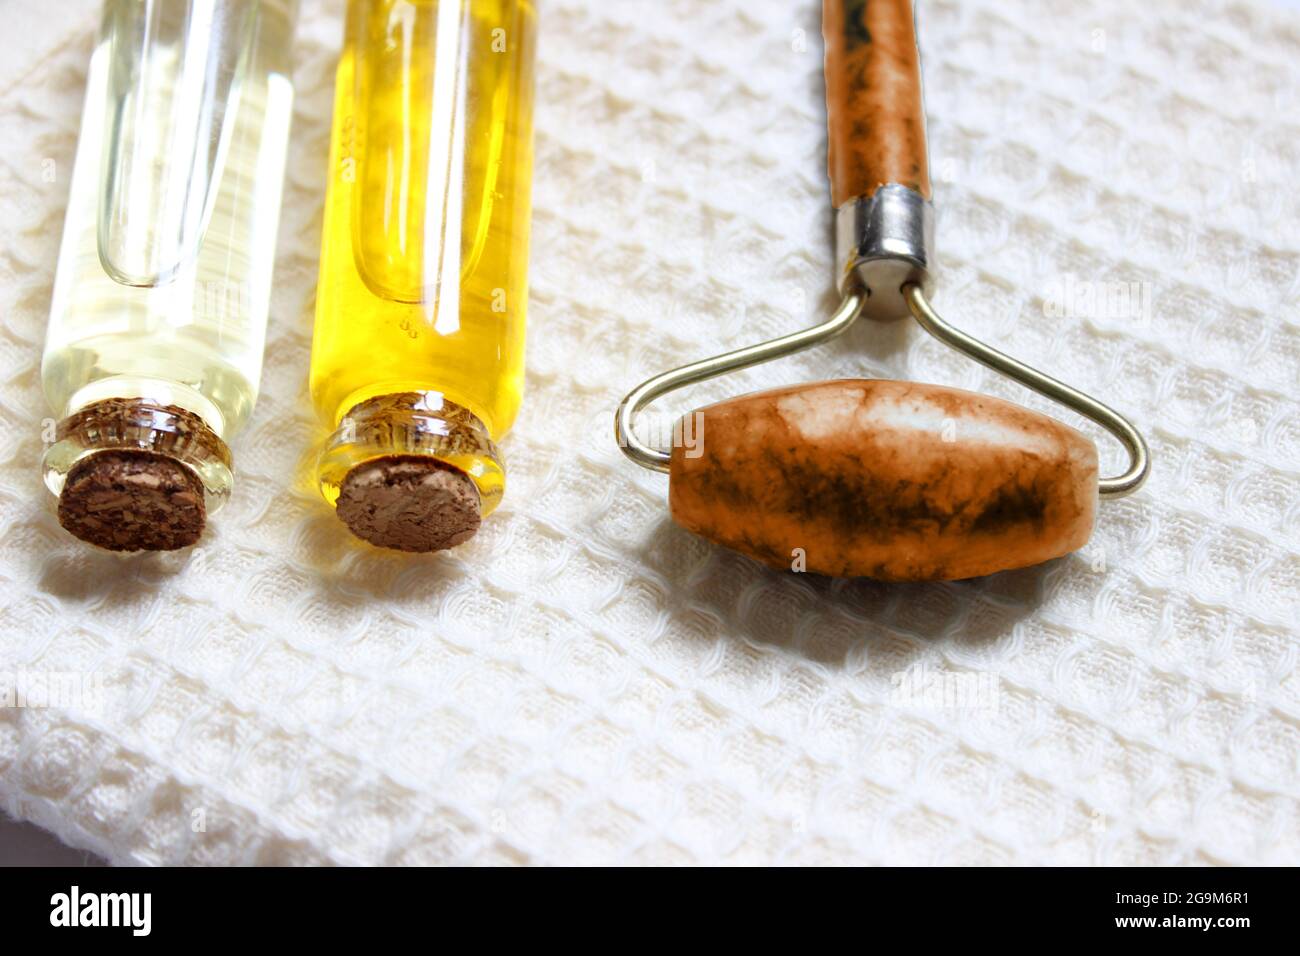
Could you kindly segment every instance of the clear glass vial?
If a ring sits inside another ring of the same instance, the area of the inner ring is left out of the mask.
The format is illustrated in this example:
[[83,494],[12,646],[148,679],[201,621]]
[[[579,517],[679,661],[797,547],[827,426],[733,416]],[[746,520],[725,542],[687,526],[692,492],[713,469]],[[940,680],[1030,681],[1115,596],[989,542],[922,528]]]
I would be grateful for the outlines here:
[[311,371],[311,393],[316,410],[333,432],[319,460],[320,491],[354,532],[375,544],[410,551],[436,550],[465,541],[501,500],[506,473],[495,443],[508,431],[518,412],[522,391],[531,182],[535,12],[530,0],[351,0],[338,76]]
[[78,537],[115,550],[169,549],[191,545],[232,489],[231,456],[226,444],[245,424],[257,398],[292,103],[290,50],[297,0],[106,0],[92,59],[43,359],[42,381],[49,406],[61,420],[43,459],[44,483],[60,500],[60,522]]

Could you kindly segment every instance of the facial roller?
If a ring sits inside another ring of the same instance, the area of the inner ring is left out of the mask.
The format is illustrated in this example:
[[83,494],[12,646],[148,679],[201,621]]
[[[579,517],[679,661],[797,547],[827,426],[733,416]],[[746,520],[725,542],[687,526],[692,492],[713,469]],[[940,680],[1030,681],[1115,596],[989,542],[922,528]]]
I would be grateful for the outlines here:
[[[1105,404],[982,343],[945,322],[931,306],[934,229],[915,21],[911,0],[824,0],[823,23],[829,140],[829,175],[836,220],[839,307],[831,317],[814,327],[667,371],[643,382],[623,399],[615,415],[616,437],[625,454],[642,467],[670,474],[669,507],[677,524],[770,565],[834,576],[862,576],[894,581],[954,580],[1035,564],[1078,550],[1091,535],[1098,499],[1130,495],[1144,483],[1150,466],[1146,442],[1130,422]],[[1097,423],[1124,445],[1130,462],[1122,475],[1099,479],[1097,448],[1084,434],[1047,416],[989,396],[937,385],[883,380],[849,379],[788,386],[742,396],[698,410],[680,420],[674,434],[693,436],[666,453],[639,440],[633,421],[650,403],[676,389],[800,351],[840,335],[861,316],[890,322],[910,315],[934,338]]]

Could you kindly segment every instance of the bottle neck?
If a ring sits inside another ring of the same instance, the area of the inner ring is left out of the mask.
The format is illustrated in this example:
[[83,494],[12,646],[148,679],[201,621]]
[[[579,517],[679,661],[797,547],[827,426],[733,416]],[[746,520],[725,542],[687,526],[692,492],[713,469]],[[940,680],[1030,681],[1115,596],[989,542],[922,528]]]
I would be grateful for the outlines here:
[[427,456],[463,473],[473,481],[480,495],[482,517],[496,509],[504,493],[505,464],[483,421],[470,410],[432,391],[407,391],[376,396],[354,405],[342,418],[325,446],[318,464],[318,478],[323,496],[332,504],[336,504],[343,483],[351,470],[382,457]]
[[100,452],[146,452],[174,460],[192,471],[202,485],[207,513],[215,511],[228,499],[233,483],[232,456],[226,444],[200,416],[182,407],[146,399],[117,397],[98,400],[82,407],[59,422],[43,459],[44,481],[51,492],[60,496],[68,475],[77,463]]

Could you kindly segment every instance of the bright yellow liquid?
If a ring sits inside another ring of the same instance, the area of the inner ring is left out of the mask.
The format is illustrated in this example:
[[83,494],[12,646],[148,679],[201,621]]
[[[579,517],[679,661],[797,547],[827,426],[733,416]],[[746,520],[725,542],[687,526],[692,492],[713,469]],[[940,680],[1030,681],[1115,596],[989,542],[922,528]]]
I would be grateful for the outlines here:
[[498,440],[514,423],[522,394],[532,151],[534,9],[530,0],[352,0],[337,79],[331,158],[311,368],[311,395],[319,415],[333,428],[356,404],[379,395],[412,391],[435,392],[473,412]]

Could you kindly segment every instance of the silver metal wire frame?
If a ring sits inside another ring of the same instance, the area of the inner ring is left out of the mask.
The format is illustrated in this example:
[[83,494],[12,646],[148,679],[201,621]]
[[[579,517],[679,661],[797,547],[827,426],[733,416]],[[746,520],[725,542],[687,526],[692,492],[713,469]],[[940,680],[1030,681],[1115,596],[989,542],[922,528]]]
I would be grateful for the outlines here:
[[948,324],[932,309],[919,285],[910,284],[903,286],[903,294],[914,317],[923,329],[940,341],[997,372],[1010,378],[1085,417],[1109,432],[1128,451],[1129,467],[1120,475],[1099,480],[1099,497],[1104,498],[1119,498],[1137,491],[1148,477],[1150,464],[1148,447],[1140,432],[1124,417],[1105,404],[983,343]]
[[[1099,480],[1099,495],[1103,498],[1119,498],[1137,491],[1149,474],[1149,452],[1143,437],[1126,418],[1097,400],[1002,353],[946,323],[930,305],[919,285],[908,283],[901,288],[911,313],[924,330],[940,341],[975,360],[1093,421],[1117,439],[1129,454],[1129,467],[1123,474]],[[859,290],[848,291],[836,312],[826,321],[808,329],[692,363],[654,376],[631,391],[620,404],[615,415],[615,436],[625,455],[641,466],[661,472],[668,472],[671,454],[644,444],[633,431],[634,418],[650,403],[671,391],[733,371],[786,356],[834,338],[848,329],[863,312],[866,297]]]
[[671,391],[727,373],[786,356],[826,341],[841,334],[854,324],[867,301],[864,293],[854,291],[846,294],[839,307],[830,318],[816,326],[764,342],[691,363],[655,376],[640,384],[623,399],[615,414],[615,436],[625,455],[642,467],[662,472],[669,471],[670,454],[644,444],[636,435],[632,426],[636,415],[657,398]]

